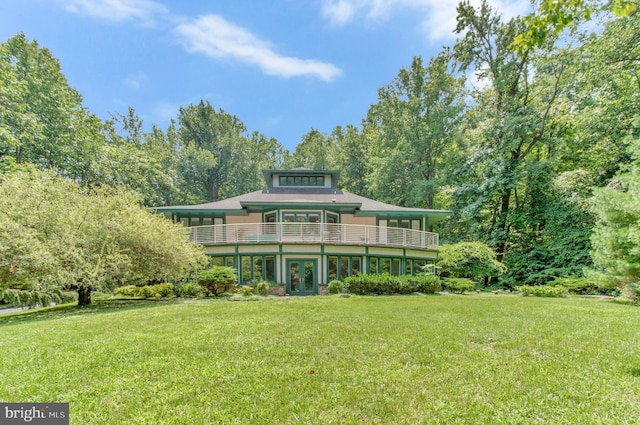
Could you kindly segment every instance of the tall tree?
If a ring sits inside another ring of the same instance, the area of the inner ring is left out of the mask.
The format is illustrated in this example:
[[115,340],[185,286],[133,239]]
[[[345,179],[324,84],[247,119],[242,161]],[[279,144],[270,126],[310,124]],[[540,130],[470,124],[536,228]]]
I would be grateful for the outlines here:
[[[607,187],[596,190],[593,205],[598,218],[592,237],[593,249],[592,256],[596,267],[612,285],[626,287],[636,301],[640,301],[640,239],[640,140],[632,138],[629,142],[629,152],[633,159],[632,164],[625,170],[618,174],[617,178]],[[639,121],[636,126],[640,127]]]
[[467,1],[458,5],[458,25],[456,31],[465,35],[454,46],[455,56],[462,71],[474,70],[479,79],[487,84],[473,92],[475,114],[479,128],[472,133],[477,137],[477,143],[464,169],[468,176],[477,182],[461,187],[460,193],[466,200],[466,214],[477,217],[488,211],[485,239],[495,248],[498,260],[503,262],[509,238],[511,213],[516,209],[518,187],[522,184],[525,169],[531,162],[547,158],[552,146],[557,140],[550,131],[550,118],[559,93],[564,64],[562,55],[550,56],[550,43],[535,51],[528,49],[519,53],[509,48],[515,37],[527,30],[521,19],[513,19],[505,24],[485,0],[477,10]]
[[368,177],[371,172],[370,167],[370,142],[366,140],[364,133],[361,133],[354,125],[348,125],[346,129],[338,125],[331,133],[330,138],[334,139],[336,148],[335,155],[335,168],[340,171],[340,182],[341,188],[362,196],[369,196],[369,190]]
[[238,117],[226,113],[222,110],[217,111],[207,102],[202,101],[197,105],[190,105],[186,107],[181,107],[179,111],[177,132],[182,149],[186,153],[181,161],[183,172],[190,174],[190,184],[194,185],[195,193],[205,200],[214,201],[221,199],[221,192],[228,179],[233,166],[232,159],[234,145],[240,142],[247,128]]
[[301,141],[296,147],[293,153],[283,165],[286,168],[304,167],[319,170],[327,170],[333,168],[335,148],[334,140],[328,137],[316,129],[312,129],[301,137]]
[[101,131],[101,121],[83,107],[81,95],[74,89],[70,87],[61,71],[59,63],[47,48],[41,48],[36,41],[29,42],[23,34],[18,34],[0,45],[0,77],[2,81],[2,106],[0,106],[0,155],[13,156],[18,163],[30,162],[42,169],[55,168],[59,173],[75,179],[82,179],[88,170],[91,160],[103,142]]
[[399,205],[433,208],[435,195],[443,182],[442,165],[448,153],[455,152],[456,134],[464,108],[463,97],[463,80],[454,76],[450,66],[450,54],[445,51],[429,61],[425,67],[421,57],[414,57],[409,69],[401,69],[394,81],[378,90],[378,102],[370,108],[364,125],[373,127],[378,137],[376,150],[380,167],[376,168],[373,190],[374,196]]

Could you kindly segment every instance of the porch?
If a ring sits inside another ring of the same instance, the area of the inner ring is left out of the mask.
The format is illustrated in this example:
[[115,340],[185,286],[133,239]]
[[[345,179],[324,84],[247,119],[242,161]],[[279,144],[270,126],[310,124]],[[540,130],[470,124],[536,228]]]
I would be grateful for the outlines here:
[[434,233],[402,228],[347,224],[315,223],[252,223],[248,224],[230,224],[199,226],[190,227],[190,241],[205,246],[223,245],[280,243],[350,245],[365,246],[382,246],[429,250],[438,250],[438,234]]

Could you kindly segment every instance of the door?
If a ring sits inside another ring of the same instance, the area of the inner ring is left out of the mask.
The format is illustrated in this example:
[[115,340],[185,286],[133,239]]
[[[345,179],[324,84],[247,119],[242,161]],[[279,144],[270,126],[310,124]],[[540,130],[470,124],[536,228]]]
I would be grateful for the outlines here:
[[291,259],[286,261],[287,279],[287,285],[286,289],[288,294],[293,295],[313,295],[317,294],[317,260],[305,259]]

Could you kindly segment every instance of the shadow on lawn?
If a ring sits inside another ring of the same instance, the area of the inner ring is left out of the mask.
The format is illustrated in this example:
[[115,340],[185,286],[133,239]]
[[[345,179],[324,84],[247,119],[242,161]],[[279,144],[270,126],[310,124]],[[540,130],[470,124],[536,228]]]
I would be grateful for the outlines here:
[[146,308],[153,308],[161,305],[172,304],[179,302],[175,299],[164,300],[124,299],[109,299],[107,300],[96,300],[91,305],[80,307],[75,304],[66,304],[50,307],[27,310],[0,316],[0,326],[9,325],[48,320],[81,315],[90,315],[125,311]]

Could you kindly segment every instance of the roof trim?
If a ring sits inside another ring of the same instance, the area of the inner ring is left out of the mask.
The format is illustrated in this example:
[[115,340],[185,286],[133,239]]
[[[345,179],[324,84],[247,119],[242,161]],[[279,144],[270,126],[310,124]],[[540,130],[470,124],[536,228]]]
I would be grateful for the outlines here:
[[327,208],[353,209],[356,210],[361,207],[362,203],[348,203],[334,202],[308,201],[301,200],[299,201],[240,201],[240,204],[244,207],[292,207],[308,209]]

